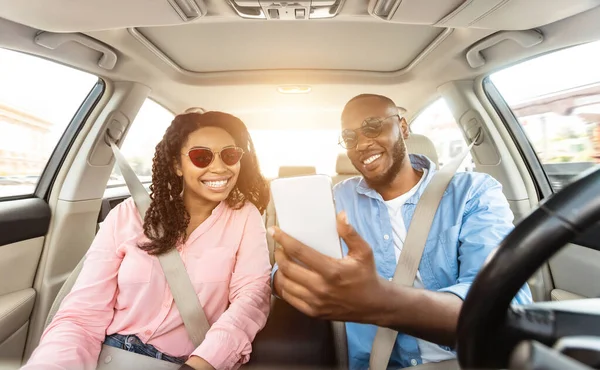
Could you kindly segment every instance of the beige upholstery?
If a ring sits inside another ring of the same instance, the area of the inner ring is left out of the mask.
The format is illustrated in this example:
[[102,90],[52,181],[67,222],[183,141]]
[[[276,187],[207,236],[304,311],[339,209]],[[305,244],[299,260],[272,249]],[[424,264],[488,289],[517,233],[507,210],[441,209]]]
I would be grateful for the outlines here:
[[[316,168],[313,166],[283,166],[279,168],[279,173],[278,177],[289,177],[307,175],[316,174]],[[268,204],[265,214],[265,223],[266,229],[277,224],[276,219],[276,214],[274,204],[272,200]],[[272,265],[275,263],[274,256],[275,241],[273,239],[268,233],[267,235],[267,239],[269,251],[270,259]]]
[[[408,152],[412,154],[419,154],[424,155],[433,161],[436,165],[439,165],[437,152],[433,143],[430,139],[423,135],[411,133],[408,139],[405,140]],[[349,178],[361,175],[352,164],[346,153],[339,153],[336,164],[336,175],[332,177],[333,184],[335,184]]]
[[36,293],[33,288],[28,288],[0,296],[0,344],[21,328],[26,323],[31,312],[34,304]]
[[426,156],[438,166],[439,166],[438,157],[437,152],[433,143],[430,139],[423,135],[411,133],[408,139],[405,141],[406,143],[408,153],[414,154],[418,154]]
[[316,174],[316,168],[313,166],[280,166],[278,176],[280,178],[285,177],[289,177],[307,175]]
[[559,289],[553,289],[551,292],[551,300],[554,301],[577,300],[580,299],[585,299],[586,297],[574,293]]
[[352,177],[359,176],[360,174],[353,165],[345,152],[338,153],[336,164],[336,175],[332,177],[333,184],[336,184],[347,179]]

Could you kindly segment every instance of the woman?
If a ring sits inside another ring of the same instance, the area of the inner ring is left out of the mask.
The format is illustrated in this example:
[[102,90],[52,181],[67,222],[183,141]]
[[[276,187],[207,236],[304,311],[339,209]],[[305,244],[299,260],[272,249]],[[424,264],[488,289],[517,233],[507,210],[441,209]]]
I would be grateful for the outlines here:
[[[177,115],[157,146],[153,162],[151,202],[143,223],[131,198],[114,208],[107,217],[87,254],[83,268],[72,291],[65,298],[60,309],[42,336],[40,344],[24,369],[95,369],[102,343],[138,353],[182,364],[195,369],[232,369],[248,361],[253,338],[266,322],[270,305],[270,266],[264,226],[261,215],[270,199],[268,185],[260,173],[252,141],[243,122],[232,115],[220,112],[191,113]],[[157,256],[174,248],[179,251],[211,327],[201,345],[195,349],[175,305]]]

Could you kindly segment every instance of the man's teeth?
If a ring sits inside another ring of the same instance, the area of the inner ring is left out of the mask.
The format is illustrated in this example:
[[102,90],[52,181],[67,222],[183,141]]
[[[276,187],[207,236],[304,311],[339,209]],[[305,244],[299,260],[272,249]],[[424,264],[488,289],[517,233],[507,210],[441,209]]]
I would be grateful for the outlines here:
[[363,161],[364,164],[367,165],[371,163],[377,159],[381,157],[381,154],[377,154],[370,157]]
[[227,185],[228,180],[221,180],[219,181],[203,181],[203,183],[209,187],[214,188],[219,188],[223,187]]

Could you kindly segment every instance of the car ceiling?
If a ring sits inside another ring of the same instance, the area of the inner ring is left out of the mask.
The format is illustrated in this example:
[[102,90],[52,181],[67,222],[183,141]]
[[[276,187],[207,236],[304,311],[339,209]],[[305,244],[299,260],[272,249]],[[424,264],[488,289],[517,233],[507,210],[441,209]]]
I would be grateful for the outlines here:
[[[242,19],[226,0],[205,1],[206,15],[184,22],[172,6],[173,0],[54,0],[51,7],[46,0],[11,1],[0,0],[0,16],[5,27],[11,26],[21,36],[34,38],[40,32],[83,34],[99,41],[115,51],[118,57],[115,67],[109,70],[87,65],[82,68],[114,80],[134,80],[153,88],[152,97],[176,113],[194,105],[241,115],[252,129],[285,128],[337,128],[340,109],[349,98],[359,93],[370,92],[386,94],[412,114],[435,95],[436,88],[447,81],[472,78],[523,58],[566,45],[600,37],[600,32],[595,25],[600,14],[600,0],[445,0],[442,7],[439,0],[403,0],[389,21],[372,15],[374,0],[346,0],[335,18],[290,21]],[[515,31],[537,29],[545,36],[542,44],[526,49],[513,42],[502,42],[484,53],[487,63],[482,67],[471,69],[464,56],[471,45],[499,31]],[[308,94],[281,94],[277,87],[291,85],[312,88]],[[2,34],[0,38],[6,44],[10,35]],[[284,119],[292,111],[296,119]],[[578,29],[572,27],[575,17]]]

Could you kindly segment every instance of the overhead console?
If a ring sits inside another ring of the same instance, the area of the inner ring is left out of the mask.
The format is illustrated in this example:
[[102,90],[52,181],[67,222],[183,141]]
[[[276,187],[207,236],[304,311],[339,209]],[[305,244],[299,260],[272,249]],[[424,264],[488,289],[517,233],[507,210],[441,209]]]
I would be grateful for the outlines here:
[[286,20],[301,20],[314,19],[333,18],[339,13],[344,4],[345,0],[307,0],[285,1],[261,0],[228,0],[229,3],[240,17],[251,19]]
[[522,30],[536,28],[586,11],[600,5],[600,0],[555,0],[549,1],[543,0],[401,0],[369,0],[368,13],[380,19],[397,23],[428,25],[447,28],[474,28],[500,30]]

